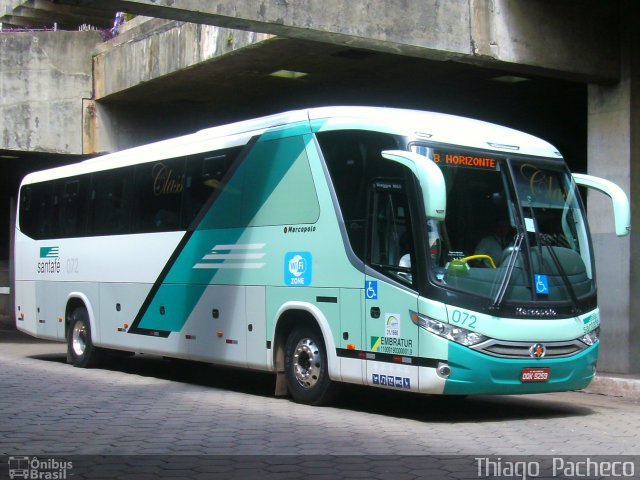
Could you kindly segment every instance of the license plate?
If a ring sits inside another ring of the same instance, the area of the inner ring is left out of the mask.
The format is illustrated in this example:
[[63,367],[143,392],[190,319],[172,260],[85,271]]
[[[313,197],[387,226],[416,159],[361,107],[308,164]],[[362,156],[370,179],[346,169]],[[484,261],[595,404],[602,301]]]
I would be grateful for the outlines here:
[[550,372],[550,368],[546,367],[539,368],[524,368],[521,372],[520,378],[521,382],[525,383],[534,382],[546,382],[549,380]]

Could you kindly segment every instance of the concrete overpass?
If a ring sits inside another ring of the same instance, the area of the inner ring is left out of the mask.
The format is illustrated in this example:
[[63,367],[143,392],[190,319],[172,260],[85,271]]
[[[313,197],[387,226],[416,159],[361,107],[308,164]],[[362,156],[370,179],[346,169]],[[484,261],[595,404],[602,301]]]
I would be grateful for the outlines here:
[[[87,22],[106,29],[118,10],[149,17],[133,19],[119,36],[105,41],[103,32],[29,32],[0,34],[1,128],[0,157],[12,157],[13,177],[3,191],[14,189],[18,176],[39,163],[65,161],[58,154],[84,155],[119,149],[228,121],[303,106],[340,103],[379,104],[439,110],[481,118],[519,128],[549,139],[563,151],[573,169],[608,177],[621,185],[632,197],[634,225],[638,217],[638,104],[632,92],[638,89],[638,37],[632,23],[639,10],[633,2],[496,0],[312,2],[306,1],[104,0],[0,1],[3,27],[54,25],[75,28]],[[588,200],[598,259],[602,314],[611,323],[603,325],[603,344],[616,345],[602,352],[601,367],[618,372],[640,371],[640,327],[631,319],[640,299],[637,267],[629,260],[638,256],[637,234],[623,240],[613,238],[607,202],[595,196]],[[281,70],[305,74],[294,79],[271,75]]]
[[200,0],[57,0],[55,4],[93,9],[118,10],[160,18],[220,26],[233,29],[262,32],[294,39],[307,40],[443,61],[450,60],[511,69],[581,77],[597,80],[616,80],[619,30],[610,28],[618,22],[618,10],[596,0],[557,2],[538,0],[524,2],[511,0],[451,0],[444,2],[437,0],[399,0],[346,2],[338,0],[316,2],[305,0],[276,1],[230,0],[209,1]]

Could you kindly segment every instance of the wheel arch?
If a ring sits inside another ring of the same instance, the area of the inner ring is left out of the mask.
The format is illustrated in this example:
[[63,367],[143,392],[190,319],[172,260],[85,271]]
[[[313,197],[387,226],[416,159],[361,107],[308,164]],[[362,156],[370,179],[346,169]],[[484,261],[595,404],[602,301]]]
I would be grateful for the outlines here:
[[304,325],[318,329],[323,338],[327,356],[329,378],[336,381],[340,381],[340,364],[336,352],[336,347],[328,320],[321,310],[314,305],[306,302],[297,302],[293,301],[283,304],[277,312],[273,338],[273,355],[272,360],[275,371],[279,374],[284,371],[284,348],[288,335],[292,332],[294,328]]
[[67,298],[65,310],[65,338],[68,338],[69,327],[72,313],[76,308],[83,307],[86,309],[88,316],[90,325],[91,339],[94,345],[97,339],[97,327],[92,304],[86,295],[80,292],[71,292]]

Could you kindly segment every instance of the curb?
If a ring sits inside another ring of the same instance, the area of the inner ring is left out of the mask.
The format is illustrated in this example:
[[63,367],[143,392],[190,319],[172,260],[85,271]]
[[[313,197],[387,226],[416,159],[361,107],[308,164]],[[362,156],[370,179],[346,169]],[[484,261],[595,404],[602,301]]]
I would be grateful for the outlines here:
[[622,397],[634,400],[640,400],[640,376],[616,374],[597,374],[589,386],[582,391],[587,393],[604,395],[618,397]]

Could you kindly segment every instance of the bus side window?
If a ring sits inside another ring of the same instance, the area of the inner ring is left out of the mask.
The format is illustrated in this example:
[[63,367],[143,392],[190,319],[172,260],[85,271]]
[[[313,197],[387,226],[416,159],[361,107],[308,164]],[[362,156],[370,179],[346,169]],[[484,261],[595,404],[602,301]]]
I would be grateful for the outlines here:
[[60,201],[58,229],[57,235],[64,237],[75,237],[85,235],[86,211],[86,183],[89,177],[78,177],[71,179],[64,179],[58,182],[57,187],[57,194]]
[[365,260],[365,223],[367,194],[371,179],[377,175],[378,164],[382,161],[387,166],[387,161],[382,159],[380,152],[384,150],[391,150],[399,148],[396,139],[390,135],[373,132],[355,130],[322,132],[316,135],[329,171],[340,208],[351,248],[358,258]]
[[51,231],[51,223],[47,220],[52,210],[51,199],[51,184],[47,183],[39,183],[29,186],[23,187],[21,191],[20,210],[20,228],[23,233],[35,239],[46,238]]
[[410,211],[407,197],[402,184],[394,180],[378,180],[373,183],[370,203],[368,237],[368,252],[369,262],[373,267],[394,278],[412,283],[412,269],[414,253],[411,226]]
[[34,221],[36,218],[32,203],[33,191],[32,187],[26,186],[21,189],[20,196],[19,225],[19,229],[25,234],[29,236],[33,236],[36,229],[36,225]]
[[197,217],[212,195],[224,187],[227,173],[243,147],[234,147],[190,156],[187,162],[185,185],[183,200],[181,225],[183,229],[187,229]]
[[126,167],[111,171],[99,172],[92,174],[91,212],[88,233],[95,235],[112,235],[128,233],[130,229],[130,224],[131,182],[134,171],[134,167]]
[[32,186],[30,206],[31,212],[31,222],[29,225],[30,231],[29,235],[37,239],[54,238],[58,233],[58,210],[59,206],[58,197],[55,190],[56,182],[43,182]]
[[180,229],[180,217],[182,205],[182,195],[185,185],[185,157],[169,159],[140,164],[135,167],[135,178],[134,182],[136,190],[133,205],[133,231],[138,232],[150,232],[173,231]]

